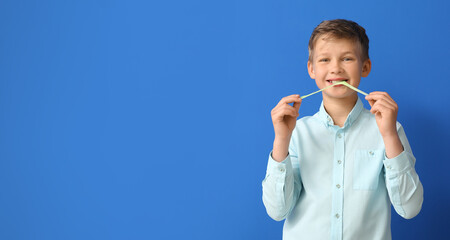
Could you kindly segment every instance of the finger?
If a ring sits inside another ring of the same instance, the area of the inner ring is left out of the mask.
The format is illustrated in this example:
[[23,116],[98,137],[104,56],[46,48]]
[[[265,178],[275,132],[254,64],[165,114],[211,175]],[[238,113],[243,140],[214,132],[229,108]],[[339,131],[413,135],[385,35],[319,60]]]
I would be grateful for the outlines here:
[[374,105],[374,106],[386,108],[390,109],[395,110],[395,106],[388,101],[389,100],[383,99],[379,99],[381,100],[376,101]]
[[371,93],[371,94],[366,96],[365,99],[368,100],[372,107],[373,104],[372,103],[383,99],[384,100],[388,102],[392,105],[397,107],[397,105],[395,101],[391,98],[390,97],[386,92],[386,94],[382,93]]
[[281,119],[286,115],[292,116],[296,116],[298,112],[295,109],[295,108],[287,104],[285,104],[273,110],[272,115],[275,119]]
[[279,102],[280,105],[285,104],[287,104],[295,102],[300,102],[301,100],[299,95],[297,94],[292,94],[294,95],[287,96],[282,98]]
[[384,92],[377,93],[377,96],[381,96],[382,99],[385,99],[389,101],[390,102],[395,103],[395,102],[389,94],[385,92]]
[[293,106],[297,112],[298,112],[302,102],[302,101],[301,97],[299,102],[294,102]]
[[366,95],[365,98],[369,103],[372,108],[375,102],[376,102],[373,97],[374,96],[370,94],[373,94],[371,93],[368,95]]
[[287,115],[295,117],[297,116],[298,112],[295,108],[289,105],[287,105],[283,110],[284,115]]
[[[294,95],[287,96],[282,98],[278,103],[272,110],[271,112],[272,118],[282,118],[284,117],[283,113],[281,113],[279,112],[283,110],[281,109],[287,106],[293,108],[291,107],[294,107],[289,104],[290,103],[294,102],[294,104],[299,103],[301,103],[302,100],[298,94],[292,94]],[[298,114],[298,107],[296,111]]]
[[367,98],[371,99],[374,98],[372,99],[386,98],[392,101],[393,102],[395,102],[390,95],[386,92],[374,91],[376,92],[371,92],[370,94],[366,96],[366,100]]
[[389,97],[391,96],[386,92],[382,91],[374,91],[370,93],[373,94],[380,94],[385,95]]
[[280,120],[284,118],[286,116],[297,117],[298,115],[298,111],[297,113],[294,109],[286,108],[281,110],[280,110],[277,116]]
[[384,103],[389,105],[396,109],[398,109],[398,107],[397,103],[390,98],[389,98],[385,96],[377,100],[376,101],[376,102],[380,102],[378,101],[384,102]]
[[[393,108],[397,108],[397,104],[390,99],[385,98],[381,98],[376,100],[375,99],[374,104],[380,103],[384,103],[382,104],[390,106]],[[374,100],[369,100],[372,101]]]
[[382,113],[391,112],[395,112],[396,110],[396,108],[390,104],[384,99],[380,99],[382,100],[377,101],[374,105],[370,111],[372,113],[378,112]]

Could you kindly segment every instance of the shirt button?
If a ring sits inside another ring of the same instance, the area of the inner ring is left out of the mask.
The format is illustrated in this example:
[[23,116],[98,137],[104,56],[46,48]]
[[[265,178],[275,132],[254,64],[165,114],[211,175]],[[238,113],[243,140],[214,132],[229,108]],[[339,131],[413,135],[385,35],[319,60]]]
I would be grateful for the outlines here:
[[340,184],[338,184],[335,186],[339,189],[341,187]]
[[385,167],[388,169],[389,169],[393,168],[389,165]]
[[373,151],[369,151],[370,156],[371,155],[374,155]]
[[340,133],[336,135],[338,136],[336,137],[341,138],[342,137]]
[[338,214],[336,214],[335,217],[338,218],[341,216]]
[[340,160],[337,161],[339,165],[340,164],[343,162]]
[[281,171],[279,172],[284,172],[286,170],[283,168],[278,169]]

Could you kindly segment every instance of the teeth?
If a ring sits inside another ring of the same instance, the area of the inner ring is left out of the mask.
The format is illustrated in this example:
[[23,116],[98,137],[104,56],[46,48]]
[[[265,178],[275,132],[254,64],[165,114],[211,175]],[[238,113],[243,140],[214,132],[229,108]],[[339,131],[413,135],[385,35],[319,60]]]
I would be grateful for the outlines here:
[[327,81],[332,83],[337,82],[346,81],[348,80],[327,80]]

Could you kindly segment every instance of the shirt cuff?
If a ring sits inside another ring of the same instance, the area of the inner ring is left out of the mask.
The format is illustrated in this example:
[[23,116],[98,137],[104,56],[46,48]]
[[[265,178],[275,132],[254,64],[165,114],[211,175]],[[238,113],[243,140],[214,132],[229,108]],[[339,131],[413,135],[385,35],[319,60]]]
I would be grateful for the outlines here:
[[413,162],[409,160],[414,156],[405,150],[397,156],[391,159],[388,159],[385,155],[385,158],[383,162],[387,173],[393,173],[391,174],[400,173],[406,171],[413,167]]
[[289,153],[288,156],[281,162],[275,161],[272,157],[272,151],[269,155],[268,170],[269,173],[282,175],[286,173],[286,171],[289,171],[292,167]]

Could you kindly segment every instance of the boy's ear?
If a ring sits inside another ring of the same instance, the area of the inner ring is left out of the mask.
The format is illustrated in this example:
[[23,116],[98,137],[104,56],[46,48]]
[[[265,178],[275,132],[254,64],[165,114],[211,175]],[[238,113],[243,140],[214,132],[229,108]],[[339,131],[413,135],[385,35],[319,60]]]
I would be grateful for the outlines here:
[[362,68],[362,77],[367,77],[369,74],[371,70],[371,61],[372,60],[368,59],[364,61]]
[[311,78],[314,79],[315,79],[315,75],[313,65],[310,60],[309,62],[308,60],[307,64],[308,72]]

